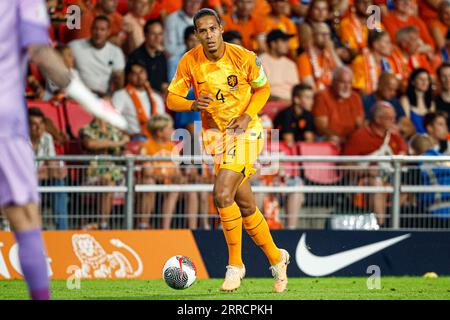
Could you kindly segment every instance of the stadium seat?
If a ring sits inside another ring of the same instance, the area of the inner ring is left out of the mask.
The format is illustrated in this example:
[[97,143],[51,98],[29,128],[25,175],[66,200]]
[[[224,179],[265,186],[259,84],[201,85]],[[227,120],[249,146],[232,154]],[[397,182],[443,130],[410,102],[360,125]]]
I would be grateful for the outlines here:
[[83,109],[79,104],[74,101],[66,101],[64,105],[65,114],[65,118],[68,124],[69,129],[73,135],[73,137],[78,138],[80,129],[89,123],[93,118],[93,116]]
[[[299,164],[295,162],[282,162],[281,161],[280,166],[282,168],[281,173],[282,175],[290,177],[298,177],[300,173]],[[298,150],[297,146],[289,146],[283,141],[281,141],[279,145],[279,151],[280,155],[288,155],[286,156],[298,155]]]
[[261,112],[262,114],[266,114],[273,120],[278,112],[284,109],[289,106],[285,102],[277,101],[268,101]]
[[35,107],[39,108],[44,114],[45,116],[49,118],[58,129],[65,132],[65,123],[61,107],[58,103],[54,104],[56,103],[45,101],[38,101],[28,100],[27,102],[27,106],[28,108]]
[[[311,182],[317,184],[335,184],[340,180],[340,176],[335,168],[336,164],[331,162],[304,162],[303,165],[305,178]],[[309,156],[334,156],[339,155],[339,149],[334,145],[328,142],[298,142],[298,148],[300,155]],[[317,169],[320,165],[321,169]]]

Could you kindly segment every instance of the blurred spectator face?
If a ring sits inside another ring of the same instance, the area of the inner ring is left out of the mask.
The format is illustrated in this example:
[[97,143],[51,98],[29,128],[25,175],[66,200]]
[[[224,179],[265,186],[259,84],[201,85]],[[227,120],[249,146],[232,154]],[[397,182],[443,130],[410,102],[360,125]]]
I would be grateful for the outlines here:
[[147,76],[147,72],[145,68],[139,65],[135,64],[136,65],[132,65],[131,69],[128,75],[128,81],[129,83],[137,88],[141,88],[144,87],[147,82],[148,78]]
[[416,53],[419,47],[420,42],[419,33],[414,31],[415,32],[411,32],[405,37],[404,41],[400,42],[399,45],[403,51],[407,52],[408,54],[412,55]]
[[430,82],[430,77],[427,73],[423,72],[417,75],[413,81],[413,85],[417,91],[424,92],[426,92],[428,89],[431,83]]
[[369,16],[369,13],[367,12],[367,8],[371,5],[373,4],[372,0],[357,0],[354,5],[356,10],[356,13],[360,16]]
[[389,76],[386,76],[379,81],[379,87],[378,91],[381,97],[386,100],[390,100],[394,98],[396,96],[399,85],[399,82],[394,74],[389,74]]
[[311,7],[309,17],[312,21],[317,22],[323,22],[327,20],[329,15],[329,7],[327,1],[323,0],[318,0],[320,1],[314,1],[311,5]]
[[171,137],[173,133],[174,129],[173,130],[173,125],[170,123],[163,129],[157,131],[156,134],[157,138],[158,138],[164,141],[171,141]]
[[106,43],[109,37],[110,33],[110,27],[108,22],[102,20],[98,20],[93,23],[93,24],[91,32],[91,41],[94,46],[98,48],[102,48]]
[[202,5],[203,0],[184,0],[183,5],[183,9],[187,16],[188,15],[189,17],[193,17],[200,9]]
[[446,67],[442,69],[440,73],[439,78],[442,90],[447,92],[450,91],[450,67]]
[[445,26],[450,27],[450,5],[446,3],[447,4],[443,5],[443,8],[441,7],[442,10],[439,13],[440,18],[441,22],[445,24]]
[[195,34],[190,34],[188,38],[187,38],[185,43],[186,45],[187,50],[190,50],[195,47],[200,43]]
[[447,140],[448,133],[448,129],[447,124],[445,117],[441,116],[437,116],[432,124],[428,125],[426,129],[428,134],[434,138],[435,139],[440,141],[445,140]]
[[129,11],[133,13],[133,15],[140,17],[144,17],[147,14],[150,7],[150,1],[148,0],[130,0],[129,3]]
[[43,135],[45,131],[45,127],[44,120],[42,117],[38,116],[31,116],[29,117],[30,135],[32,139],[39,139]]
[[202,45],[204,49],[211,53],[216,52],[223,43],[222,35],[224,31],[223,30],[223,26],[219,24],[214,16],[206,15],[208,16],[204,16],[197,20],[196,25],[196,35],[199,41]]
[[252,13],[254,11],[255,5],[255,0],[236,0],[235,3],[236,12],[241,16],[245,17],[249,17]]
[[118,4],[118,0],[100,0],[99,4],[105,14],[110,14],[116,11]]
[[296,106],[301,106],[302,108],[303,109],[307,111],[311,111],[313,106],[314,100],[314,91],[312,90],[302,90],[298,95],[293,97],[293,104]]
[[395,110],[392,106],[384,105],[379,107],[380,109],[375,115],[373,120],[376,125],[386,131],[392,130],[394,128],[396,119],[396,115]]
[[352,71],[346,68],[342,68],[338,73],[337,72],[333,78],[332,87],[336,95],[340,98],[345,99],[350,97],[352,93],[352,82],[353,76]]
[[276,15],[288,15],[290,11],[289,1],[287,0],[270,0],[269,4],[270,4],[272,11],[273,14]]
[[289,52],[289,40],[283,39],[279,39],[274,41],[273,40],[270,44],[271,52],[278,56],[286,56]]
[[392,52],[392,48],[393,48],[391,40],[389,34],[386,33],[386,34],[373,43],[373,48],[379,53],[384,56],[390,56]]
[[414,6],[413,5],[412,0],[396,0],[394,1],[395,5],[395,9],[399,12],[403,14],[411,15]]
[[326,46],[328,41],[330,41],[330,35],[331,35],[329,27],[325,23],[321,23],[316,25],[314,30],[313,33],[313,37],[314,45],[321,50],[325,49]]
[[147,47],[152,48],[159,48],[163,46],[163,40],[164,34],[163,27],[159,22],[151,24],[152,25],[148,26],[145,34],[145,43]]

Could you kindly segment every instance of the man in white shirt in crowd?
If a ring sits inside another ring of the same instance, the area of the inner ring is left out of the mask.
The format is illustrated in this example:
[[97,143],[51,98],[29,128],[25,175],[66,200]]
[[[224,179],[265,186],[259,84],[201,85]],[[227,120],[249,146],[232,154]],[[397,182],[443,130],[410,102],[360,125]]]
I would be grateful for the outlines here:
[[163,99],[159,94],[153,91],[149,83],[145,64],[139,61],[135,61],[128,65],[126,70],[127,80],[126,87],[115,92],[112,98],[113,105],[126,119],[128,123],[128,131],[132,141],[138,141],[147,140],[148,135],[147,122],[152,115],[161,114],[165,113],[165,107]]
[[97,16],[92,24],[91,31],[91,38],[75,40],[69,43],[69,46],[72,50],[75,62],[75,66],[79,73],[81,78],[89,88],[100,96],[109,96],[113,92],[119,89],[123,86],[124,78],[123,72],[125,65],[125,59],[122,50],[108,41],[110,33],[110,20],[105,16]]

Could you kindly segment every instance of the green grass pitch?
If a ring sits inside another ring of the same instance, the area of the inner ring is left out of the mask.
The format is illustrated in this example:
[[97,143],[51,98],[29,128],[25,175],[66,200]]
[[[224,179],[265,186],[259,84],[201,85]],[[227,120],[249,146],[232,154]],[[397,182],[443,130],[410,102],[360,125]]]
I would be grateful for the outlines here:
[[[246,278],[238,290],[231,293],[226,293],[218,291],[223,279],[199,279],[190,288],[183,290],[174,290],[170,288],[161,280],[81,280],[79,289],[68,290],[66,281],[52,281],[53,299],[70,300],[91,300],[100,299],[104,300],[121,299],[174,300],[218,300],[256,300],[260,299],[269,300],[314,300],[318,299],[347,300],[376,299],[437,299],[450,300],[450,277],[429,278],[415,277],[381,277],[381,289],[368,290],[367,285],[367,278],[357,277],[353,278],[290,278],[287,292],[279,294],[272,293],[273,279]],[[0,300],[9,299],[27,299],[26,287],[23,281],[15,280],[0,281]]]

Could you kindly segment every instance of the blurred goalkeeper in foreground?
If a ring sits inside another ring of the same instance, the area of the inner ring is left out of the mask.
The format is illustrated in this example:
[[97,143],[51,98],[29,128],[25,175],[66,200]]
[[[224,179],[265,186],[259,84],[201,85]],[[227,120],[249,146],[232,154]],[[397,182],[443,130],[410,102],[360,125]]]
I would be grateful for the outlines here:
[[0,58],[0,204],[0,208],[9,220],[18,244],[20,265],[32,299],[46,300],[50,298],[49,284],[44,244],[41,233],[41,220],[38,207],[39,201],[33,151],[29,139],[24,90],[25,69],[28,58],[37,65],[43,75],[65,90],[68,96],[78,101],[82,106],[95,115],[122,129],[126,128],[125,119],[113,109],[111,105],[93,95],[80,80],[71,79],[70,73],[59,56],[49,45],[48,29],[49,23],[45,2],[41,0],[12,0],[0,2],[1,19],[0,24]]
[[[264,106],[270,95],[270,87],[260,62],[254,53],[239,46],[223,42],[223,28],[216,12],[210,9],[202,9],[194,17],[194,25],[197,37],[201,44],[188,52],[180,60],[176,74],[169,87],[167,101],[169,109],[176,111],[200,111],[203,129],[202,133],[205,150],[214,157],[216,177],[214,188],[214,200],[220,215],[222,226],[229,252],[229,260],[224,281],[221,288],[224,291],[232,291],[238,288],[246,272],[241,253],[243,225],[253,240],[263,251],[268,258],[275,281],[274,286],[275,292],[282,292],[286,289],[287,281],[286,269],[289,262],[288,251],[277,248],[272,238],[266,220],[256,205],[248,178],[256,171],[253,167],[263,147],[264,138],[261,122],[257,114]],[[185,99],[192,85],[197,100],[193,102]]]

